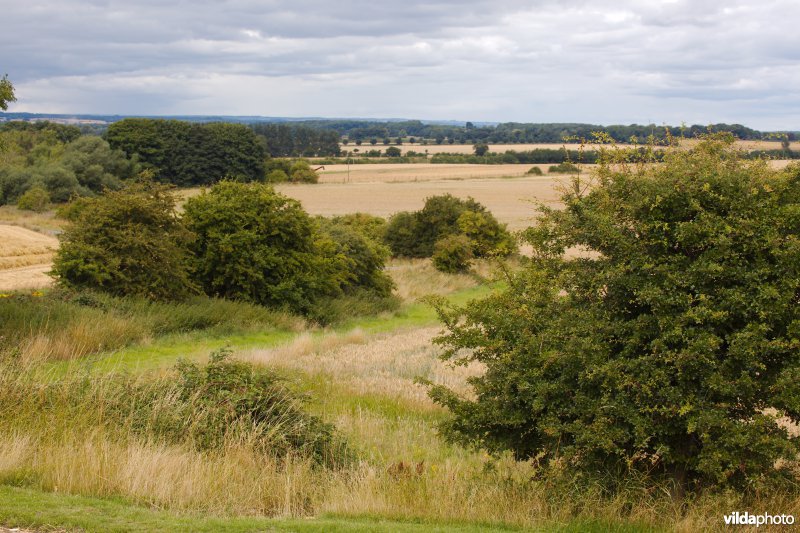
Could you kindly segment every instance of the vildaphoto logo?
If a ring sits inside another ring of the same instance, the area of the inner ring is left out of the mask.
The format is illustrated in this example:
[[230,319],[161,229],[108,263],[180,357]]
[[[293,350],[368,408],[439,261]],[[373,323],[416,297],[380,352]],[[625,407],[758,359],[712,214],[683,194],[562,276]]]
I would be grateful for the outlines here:
[[771,515],[766,513],[762,514],[751,514],[747,512],[742,513],[738,512],[734,512],[724,516],[724,521],[726,525],[754,525],[757,527],[764,525],[793,525],[795,522],[795,517],[792,515]]

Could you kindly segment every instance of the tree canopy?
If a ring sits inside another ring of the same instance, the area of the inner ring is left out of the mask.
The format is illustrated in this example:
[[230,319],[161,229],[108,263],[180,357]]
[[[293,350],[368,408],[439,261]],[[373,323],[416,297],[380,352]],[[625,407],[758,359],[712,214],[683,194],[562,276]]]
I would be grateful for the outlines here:
[[131,118],[116,122],[109,126],[106,136],[111,147],[122,150],[130,156],[136,154],[143,164],[154,171],[159,181],[184,186],[209,185],[226,178],[248,181],[264,181],[264,147],[251,128],[241,124],[221,123],[200,124],[173,120]]
[[15,102],[16,98],[13,85],[5,74],[0,80],[0,109],[4,110],[4,111],[8,109],[8,104],[11,102]]
[[[461,309],[441,309],[449,331],[441,340],[447,358],[485,363],[486,374],[473,379],[475,399],[460,397],[442,385],[431,388],[433,398],[453,411],[445,429],[452,438],[494,450],[511,450],[520,458],[533,458],[583,473],[639,472],[673,479],[679,487],[728,486],[753,488],[786,474],[798,455],[800,439],[790,437],[778,417],[800,423],[800,167],[772,171],[765,161],[745,161],[730,136],[708,138],[691,151],[670,151],[661,165],[606,160],[594,179],[576,177],[563,197],[564,210],[542,207],[539,223],[525,234],[535,254],[523,271],[508,277],[506,290]],[[577,258],[567,259],[566,250],[580,250]]]

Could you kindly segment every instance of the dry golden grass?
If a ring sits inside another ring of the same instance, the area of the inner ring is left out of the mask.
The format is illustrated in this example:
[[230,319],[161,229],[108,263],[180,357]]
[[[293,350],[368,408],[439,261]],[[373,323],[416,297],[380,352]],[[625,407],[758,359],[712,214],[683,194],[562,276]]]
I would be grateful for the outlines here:
[[440,272],[434,268],[430,259],[390,259],[387,264],[387,271],[396,285],[395,293],[405,301],[412,302],[429,295],[444,295],[476,286],[494,274],[496,264],[491,260],[479,260],[474,262],[470,272],[462,274],[448,274]]
[[0,225],[0,270],[39,264],[45,264],[50,262],[53,252],[58,246],[58,241],[55,237],[42,234],[22,227],[6,225]]
[[288,344],[279,348],[263,350],[252,350],[242,355],[244,360],[258,364],[321,373],[334,379],[336,383],[359,395],[377,394],[410,401],[417,408],[434,408],[423,386],[415,384],[415,378],[420,377],[448,386],[464,394],[470,393],[465,378],[482,373],[482,366],[476,363],[467,367],[459,366],[454,367],[437,359],[438,349],[431,342],[434,337],[442,332],[440,327],[433,327],[377,336],[367,340],[362,332],[356,330],[343,335],[332,333],[317,339],[305,334]]
[[149,506],[246,515],[303,516],[311,511],[310,502],[318,502],[325,485],[327,474],[313,471],[311,462],[303,459],[278,461],[245,445],[232,444],[218,452],[201,453],[186,447],[133,441],[122,444],[99,430],[87,434],[75,435],[63,440],[47,442],[22,433],[0,434],[0,480],[22,470],[35,475],[37,488],[49,491],[105,497],[118,496]]
[[52,234],[64,228],[68,224],[66,220],[55,217],[54,211],[49,211],[41,213],[17,209],[15,206],[5,205],[0,207],[0,224],[18,226],[28,229],[47,234]]

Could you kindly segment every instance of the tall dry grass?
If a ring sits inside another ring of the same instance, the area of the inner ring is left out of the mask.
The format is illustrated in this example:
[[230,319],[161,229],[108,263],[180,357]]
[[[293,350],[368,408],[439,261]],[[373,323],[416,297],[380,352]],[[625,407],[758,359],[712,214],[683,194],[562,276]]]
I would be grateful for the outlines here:
[[453,274],[444,273],[436,270],[429,259],[394,259],[390,260],[387,264],[387,272],[396,285],[396,294],[405,301],[412,302],[427,295],[445,295],[462,290],[478,286],[494,276],[497,266],[496,261],[485,259],[475,261],[469,273]]
[[[200,450],[190,442],[167,442],[156,435],[130,431],[131,421],[114,415],[114,406],[122,399],[130,403],[146,403],[133,386],[128,394],[113,384],[118,377],[86,374],[55,378],[46,391],[34,365],[17,363],[0,367],[0,482],[36,487],[43,490],[119,498],[150,506],[225,515],[308,516],[327,513],[448,522],[464,521],[534,527],[597,519],[611,524],[630,521],[649,527],[680,531],[723,530],[722,514],[733,511],[800,513],[800,500],[795,496],[777,494],[746,496],[724,492],[675,503],[667,491],[632,479],[614,494],[604,493],[598,485],[562,478],[544,478],[534,462],[518,462],[509,457],[491,458],[480,452],[455,447],[440,440],[434,425],[443,415],[413,383],[414,374],[432,377],[466,389],[464,381],[475,369],[450,368],[439,361],[428,343],[436,328],[369,339],[362,331],[318,337],[305,336],[275,351],[246,353],[245,358],[296,371],[313,382],[322,377],[315,408],[338,426],[362,458],[341,468],[326,468],[301,455],[277,455],[245,438],[230,438],[217,448]],[[139,384],[161,378],[157,374],[134,378]]]

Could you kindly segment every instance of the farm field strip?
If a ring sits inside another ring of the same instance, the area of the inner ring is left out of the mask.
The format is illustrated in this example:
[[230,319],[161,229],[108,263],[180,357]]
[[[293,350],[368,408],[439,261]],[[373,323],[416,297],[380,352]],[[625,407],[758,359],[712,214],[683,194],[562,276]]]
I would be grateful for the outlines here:
[[[394,144],[385,145],[381,142],[373,146],[368,141],[359,146],[352,143],[340,145],[342,151],[352,151],[357,148],[361,153],[377,149],[383,151],[391,145],[400,148],[403,155],[411,151],[430,155],[443,153],[466,154],[474,154],[473,143],[463,144],[429,144],[425,145],[417,143],[413,144],[407,143],[398,146]],[[533,143],[513,144],[504,143],[500,144],[489,144],[489,153],[503,153],[507,151],[515,151],[519,152],[540,149],[559,150],[563,148],[570,150],[578,150],[581,145],[572,143],[568,144],[562,143]],[[745,140],[736,140],[735,145],[740,148],[747,150],[781,150],[781,141]],[[683,139],[680,145],[688,147],[696,145],[699,141],[695,139]],[[600,145],[596,144],[585,144],[584,150],[597,150]],[[792,150],[800,150],[800,142],[793,142],[790,146]],[[631,147],[636,145],[619,144],[620,146]]]
[[45,273],[49,270],[53,255],[58,246],[58,240],[54,237],[43,234],[17,226],[2,224],[0,228],[0,291],[21,289],[36,288],[48,285],[51,280]]
[[507,223],[512,231],[530,226],[535,215],[535,201],[553,205],[559,202],[559,186],[568,183],[569,176],[547,177],[528,177],[509,180],[488,179],[446,180],[394,183],[388,182],[357,182],[345,184],[323,183],[312,185],[295,185],[283,184],[276,187],[280,192],[298,200],[308,212],[315,215],[332,216],[360,211],[379,216],[386,217],[400,211],[421,209],[427,197],[449,193],[462,198],[471,197],[484,205],[502,222]]
[[319,171],[321,184],[332,183],[389,182],[411,182],[445,180],[463,180],[481,178],[522,177],[532,166],[538,166],[545,172],[550,165],[514,164],[495,165],[463,164],[400,163],[359,163],[348,166],[343,164],[325,165],[323,170]]

